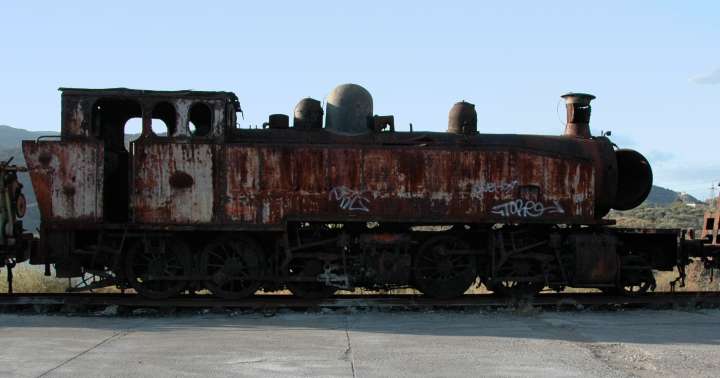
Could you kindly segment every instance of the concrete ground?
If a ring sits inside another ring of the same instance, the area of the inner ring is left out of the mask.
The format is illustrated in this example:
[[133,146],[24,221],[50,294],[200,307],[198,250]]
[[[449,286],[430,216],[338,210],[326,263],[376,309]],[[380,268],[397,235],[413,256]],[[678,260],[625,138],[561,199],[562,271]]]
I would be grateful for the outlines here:
[[51,315],[0,315],[0,376],[24,377],[145,376],[261,376],[340,376],[344,377],[487,376],[700,376],[715,377],[720,374],[720,310],[676,311],[643,311],[609,312],[548,312],[519,314],[508,312],[470,313],[448,312],[386,312],[332,313],[284,313],[269,317],[258,314],[217,315],[213,314],[155,317],[107,317]]

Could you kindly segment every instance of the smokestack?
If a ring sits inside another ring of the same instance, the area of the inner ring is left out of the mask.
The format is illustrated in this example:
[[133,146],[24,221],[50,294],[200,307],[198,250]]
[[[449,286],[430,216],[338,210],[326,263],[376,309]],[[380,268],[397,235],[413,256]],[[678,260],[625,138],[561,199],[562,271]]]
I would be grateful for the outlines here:
[[590,103],[595,97],[594,95],[583,93],[568,93],[561,96],[566,102],[567,121],[564,135],[567,136],[582,138],[589,138],[591,137],[589,125],[591,113],[591,108]]

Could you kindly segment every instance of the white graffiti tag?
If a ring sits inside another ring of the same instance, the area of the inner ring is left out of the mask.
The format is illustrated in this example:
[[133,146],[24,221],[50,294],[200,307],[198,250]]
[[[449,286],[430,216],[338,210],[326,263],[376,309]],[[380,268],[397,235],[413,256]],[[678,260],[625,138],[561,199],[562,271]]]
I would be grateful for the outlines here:
[[481,182],[472,186],[472,194],[489,193],[506,193],[510,192],[518,186],[519,184],[518,180],[512,180],[514,181],[491,182]]
[[363,196],[363,192],[350,189],[344,186],[334,187],[329,193],[329,200],[334,200],[339,202],[339,207],[344,210],[369,212],[368,206],[370,202],[369,199]]
[[564,214],[565,212],[561,205],[557,201],[553,201],[553,205],[547,206],[540,202],[531,201],[527,201],[520,199],[515,200],[500,204],[492,207],[491,213],[506,217],[514,216],[517,217],[538,217],[546,213],[551,214]]

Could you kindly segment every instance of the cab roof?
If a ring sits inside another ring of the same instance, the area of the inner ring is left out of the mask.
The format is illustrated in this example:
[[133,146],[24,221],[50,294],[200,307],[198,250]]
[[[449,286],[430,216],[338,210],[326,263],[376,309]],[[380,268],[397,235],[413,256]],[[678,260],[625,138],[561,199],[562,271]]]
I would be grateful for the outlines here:
[[233,92],[219,91],[206,91],[184,90],[167,91],[163,90],[151,90],[123,88],[104,88],[100,89],[86,88],[75,88],[61,87],[58,89],[64,95],[73,95],[99,97],[111,96],[140,98],[145,97],[187,98],[188,99],[209,98],[218,99],[222,98],[234,104],[236,111],[240,111],[240,106],[238,98]]

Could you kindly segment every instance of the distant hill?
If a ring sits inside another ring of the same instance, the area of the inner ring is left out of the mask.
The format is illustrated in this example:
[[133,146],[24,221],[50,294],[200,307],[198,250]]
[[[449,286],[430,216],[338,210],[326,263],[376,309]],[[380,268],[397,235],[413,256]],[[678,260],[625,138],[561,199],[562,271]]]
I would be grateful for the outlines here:
[[[58,136],[60,133],[56,131],[31,131],[15,128],[5,125],[0,125],[0,160],[6,160],[10,157],[14,157],[13,162],[15,164],[24,164],[24,158],[21,149],[21,142],[24,140],[34,140],[42,136]],[[125,134],[125,145],[129,147],[129,142],[138,138],[140,134]]]
[[625,211],[618,211],[612,210],[608,216],[609,219],[614,219],[619,227],[644,228],[676,228],[685,229],[692,228],[696,230],[701,229],[704,212],[707,210],[707,205],[703,204],[695,206],[691,206],[680,201],[677,201],[670,204],[664,205],[655,204],[646,202],[634,209]]
[[656,228],[678,228],[685,229],[689,228],[700,229],[704,213],[707,209],[707,204],[686,193],[677,192],[663,187],[653,186],[647,200],[637,208],[625,211],[611,211],[608,217],[616,220],[618,226],[623,227]]
[[53,135],[57,135],[60,133],[56,131],[31,131],[15,128],[5,125],[0,125],[0,149],[4,149],[19,148],[20,144],[20,141],[25,140],[35,139],[41,136]]
[[690,195],[686,193],[678,192],[665,188],[658,186],[653,185],[650,193],[646,201],[647,203],[661,205],[669,205],[678,200],[685,203],[695,204],[699,204],[703,203],[703,202]]

